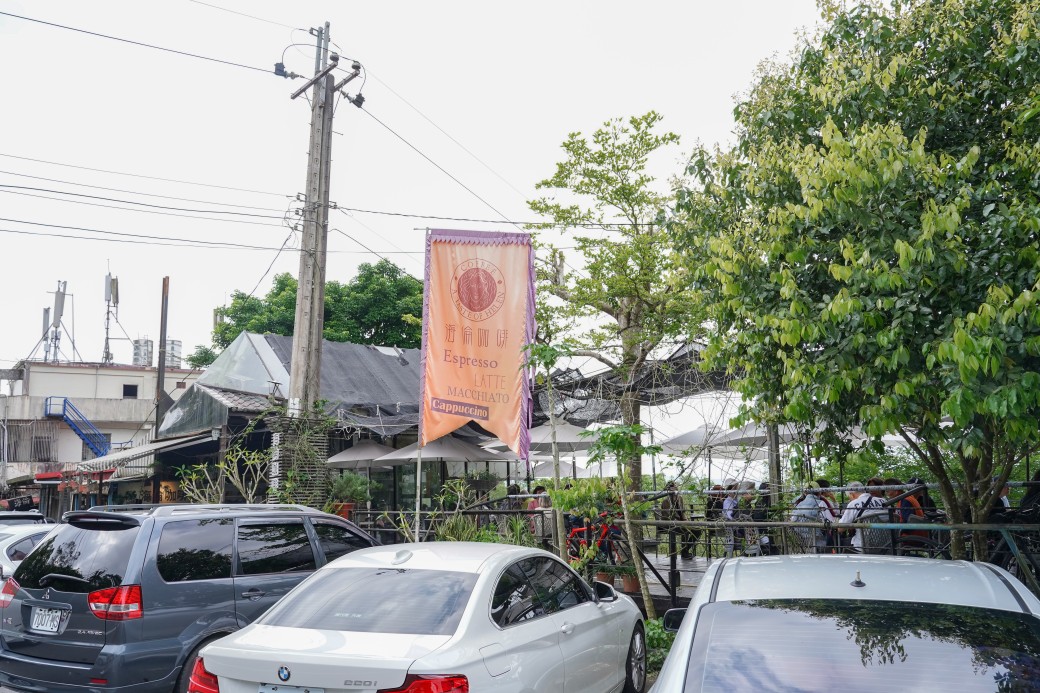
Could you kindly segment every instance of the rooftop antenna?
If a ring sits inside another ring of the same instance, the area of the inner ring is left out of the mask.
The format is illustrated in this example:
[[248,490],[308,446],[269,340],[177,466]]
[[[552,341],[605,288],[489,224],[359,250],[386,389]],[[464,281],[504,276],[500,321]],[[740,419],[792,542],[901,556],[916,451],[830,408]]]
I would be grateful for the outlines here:
[[105,300],[106,304],[105,327],[105,337],[102,363],[108,365],[112,364],[114,359],[112,352],[110,350],[110,321],[113,316],[118,323],[118,305],[119,301],[118,286],[118,279],[109,272],[105,278]]
[[48,337],[51,324],[51,319],[50,315],[51,311],[50,307],[45,307],[43,310],[43,317],[42,336],[41,338],[44,344],[44,349],[45,353],[44,358],[45,363],[49,359],[50,347],[50,342]]
[[67,281],[58,281],[58,285],[55,296],[53,315],[53,319],[51,323],[51,337],[50,341],[52,345],[53,355],[53,362],[57,363],[59,359],[59,348],[61,332],[61,325],[64,309]]

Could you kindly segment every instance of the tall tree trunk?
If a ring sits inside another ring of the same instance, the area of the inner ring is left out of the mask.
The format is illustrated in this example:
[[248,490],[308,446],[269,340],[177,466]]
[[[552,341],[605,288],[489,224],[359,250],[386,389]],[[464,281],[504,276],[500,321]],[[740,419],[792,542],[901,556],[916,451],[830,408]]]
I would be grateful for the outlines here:
[[[636,571],[636,575],[639,582],[641,594],[644,604],[646,615],[648,620],[656,619],[656,611],[650,594],[641,556],[641,533],[638,538],[635,533],[636,528],[632,525],[628,501],[628,494],[623,489],[620,493],[626,537],[629,548],[630,555]],[[620,460],[619,464],[623,465]]]
[[[623,424],[627,426],[633,426],[641,424],[641,413],[636,391],[628,391],[623,394],[619,403]],[[641,490],[642,464],[641,457],[637,452],[630,459],[618,461],[629,471],[628,490],[635,492]],[[640,448],[640,441],[636,441],[636,448]]]

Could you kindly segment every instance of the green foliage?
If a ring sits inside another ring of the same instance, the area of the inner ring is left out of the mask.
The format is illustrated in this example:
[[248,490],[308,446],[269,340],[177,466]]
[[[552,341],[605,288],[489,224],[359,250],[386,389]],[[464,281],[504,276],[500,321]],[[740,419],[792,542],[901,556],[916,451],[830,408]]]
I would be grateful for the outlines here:
[[[675,133],[655,133],[662,116],[652,111],[642,116],[608,121],[588,139],[580,133],[571,133],[562,146],[567,159],[557,164],[555,175],[536,184],[551,195],[529,202],[530,209],[549,220],[532,228],[562,227],[576,249],[576,258],[566,261],[562,250],[549,244],[539,244],[537,272],[540,341],[544,343],[569,335],[573,342],[572,354],[592,357],[617,370],[622,419],[628,426],[639,423],[635,376],[663,339],[681,333],[695,309],[688,293],[688,268],[673,251],[673,237],[661,222],[663,210],[673,202],[671,189],[662,190],[647,170],[649,161],[679,141]],[[639,459],[630,460],[636,485],[641,479]]]
[[213,349],[204,345],[196,345],[195,351],[184,359],[188,366],[193,369],[199,369],[209,365],[216,360],[218,353]]
[[[374,264],[362,263],[355,278],[345,284],[334,281],[326,281],[323,337],[331,341],[417,348],[421,340],[422,283],[404,272],[388,260],[381,260]],[[291,274],[285,273],[276,276],[272,288],[264,298],[257,298],[239,291],[233,293],[230,305],[216,309],[221,321],[214,330],[213,342],[216,347],[225,348],[243,331],[292,335],[295,321],[297,281]]]
[[368,477],[349,471],[345,471],[341,474],[333,478],[329,493],[330,499],[337,502],[361,504],[367,503],[371,498],[371,492],[380,489],[381,485],[372,481]]
[[827,5],[827,26],[799,49],[793,64],[768,66],[737,110],[738,142],[731,151],[697,151],[689,169],[697,184],[679,195],[684,248],[717,329],[706,356],[711,364],[739,374],[739,391],[755,400],[750,411],[762,420],[790,420],[827,428],[824,439],[861,424],[871,436],[913,430],[922,442],[913,450],[937,481],[954,519],[980,521],[995,498],[990,476],[1008,473],[1040,440],[1040,185],[1040,119],[1033,118],[1040,74],[1038,55],[1038,0],[922,0],[895,4]]
[[675,633],[664,630],[663,625],[663,619],[649,619],[644,622],[647,648],[647,670],[651,673],[660,671],[675,638]]

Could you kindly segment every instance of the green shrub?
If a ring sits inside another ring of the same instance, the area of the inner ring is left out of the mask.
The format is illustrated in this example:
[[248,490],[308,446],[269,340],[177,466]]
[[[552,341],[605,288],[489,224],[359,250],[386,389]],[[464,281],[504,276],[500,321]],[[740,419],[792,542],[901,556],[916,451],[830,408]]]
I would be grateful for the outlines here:
[[647,666],[649,672],[659,672],[671,647],[675,637],[675,633],[664,630],[661,619],[646,620]]

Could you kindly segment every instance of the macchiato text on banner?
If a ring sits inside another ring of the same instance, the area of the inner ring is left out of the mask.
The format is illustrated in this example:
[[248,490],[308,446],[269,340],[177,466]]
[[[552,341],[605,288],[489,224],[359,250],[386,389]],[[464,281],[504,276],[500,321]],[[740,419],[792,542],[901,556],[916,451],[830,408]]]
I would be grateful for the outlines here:
[[530,370],[524,367],[526,346],[534,339],[534,284],[533,251],[529,234],[442,230],[432,230],[427,233],[422,336],[420,447],[472,421],[495,434],[521,457],[528,456],[531,395]]

